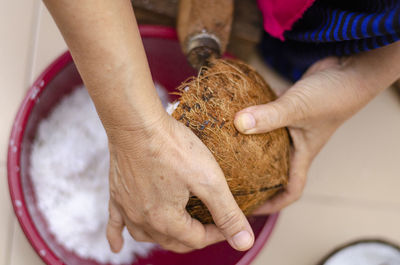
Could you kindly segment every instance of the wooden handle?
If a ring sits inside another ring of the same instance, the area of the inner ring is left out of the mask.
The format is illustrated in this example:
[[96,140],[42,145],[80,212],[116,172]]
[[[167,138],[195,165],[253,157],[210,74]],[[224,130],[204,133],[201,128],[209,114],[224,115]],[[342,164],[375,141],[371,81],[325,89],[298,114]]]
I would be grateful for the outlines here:
[[190,64],[194,67],[198,69],[202,66],[207,64],[210,59],[220,57],[225,51],[229,40],[231,29],[233,13],[233,0],[180,0],[177,22],[177,28],[179,39],[183,52],[187,57]]

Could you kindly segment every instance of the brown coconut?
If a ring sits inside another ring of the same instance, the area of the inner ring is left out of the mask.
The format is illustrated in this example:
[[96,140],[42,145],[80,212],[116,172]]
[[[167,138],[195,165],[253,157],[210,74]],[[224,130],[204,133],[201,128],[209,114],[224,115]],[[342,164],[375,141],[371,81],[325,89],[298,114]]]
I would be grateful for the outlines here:
[[[233,120],[236,112],[250,106],[268,103],[277,97],[260,75],[252,68],[246,64],[237,60],[230,60],[220,59],[212,62],[210,67],[202,69],[198,76],[187,81],[178,88],[180,97],[178,107],[171,115],[191,129],[211,151],[226,177],[227,182],[236,201],[246,216],[261,205],[269,198],[285,187],[288,181],[289,155],[289,137],[286,128],[278,129],[268,133],[253,135],[245,135],[238,132],[234,126]],[[191,196],[186,208],[190,215],[204,223],[212,223],[212,218],[206,206],[195,196]]]

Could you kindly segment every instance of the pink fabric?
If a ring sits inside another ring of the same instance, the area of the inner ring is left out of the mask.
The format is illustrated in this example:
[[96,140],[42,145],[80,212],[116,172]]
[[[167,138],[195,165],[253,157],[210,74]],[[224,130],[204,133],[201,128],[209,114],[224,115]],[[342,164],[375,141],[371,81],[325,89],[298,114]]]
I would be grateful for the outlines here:
[[290,30],[292,26],[297,20],[301,18],[304,12],[312,5],[315,0],[258,0],[258,4],[263,14],[264,20],[264,28],[271,36],[284,40],[284,36],[283,35],[285,31]]

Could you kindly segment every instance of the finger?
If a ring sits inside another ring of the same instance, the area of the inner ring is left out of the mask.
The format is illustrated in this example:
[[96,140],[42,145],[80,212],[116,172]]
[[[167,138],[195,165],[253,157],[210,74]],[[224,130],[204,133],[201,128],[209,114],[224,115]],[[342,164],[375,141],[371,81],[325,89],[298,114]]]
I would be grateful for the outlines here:
[[109,218],[107,226],[107,232],[106,230],[107,239],[109,243],[110,247],[113,252],[117,253],[122,249],[123,243],[122,230],[123,232],[124,224],[123,218],[122,216],[118,209],[112,200],[110,200],[109,203]]
[[196,250],[194,249],[193,249],[181,244],[177,245],[176,245],[172,247],[162,247],[163,249],[177,253],[182,254],[190,252]]
[[[162,248],[179,253],[184,253],[189,252],[193,250],[193,248],[187,246],[178,241],[167,234],[168,228],[163,230],[164,234],[154,229],[154,227],[149,224],[137,225],[132,222],[125,214],[124,216],[125,224],[126,224],[128,231],[133,238],[137,241],[142,242],[149,242],[159,244]],[[169,223],[165,219],[161,224]],[[159,229],[162,226],[158,225]],[[173,220],[172,223],[176,223]],[[182,232],[182,226],[180,230]]]
[[254,235],[251,227],[248,221],[236,202],[223,176],[220,176],[213,184],[211,180],[211,185],[198,185],[192,188],[194,194],[200,198],[205,203],[211,214],[215,223],[227,240],[230,245],[235,249],[241,251],[245,251],[252,247],[254,240]]
[[254,215],[265,215],[274,213],[278,212],[282,209],[294,202],[295,200],[291,194],[286,190],[282,192],[277,194],[263,205],[252,213]]
[[132,237],[134,239],[139,242],[147,242],[154,243],[160,245],[163,249],[179,253],[186,253],[194,250],[193,249],[179,242],[178,241],[160,233],[155,230],[147,225],[139,226],[132,223],[126,215],[124,215],[124,218],[126,225],[128,231]]
[[180,216],[173,219],[177,220],[181,220],[181,221],[171,223],[172,225],[168,228],[172,235],[174,235],[178,241],[187,246],[194,249],[201,249],[207,246],[224,240],[225,238],[219,229],[214,225],[204,225],[197,220],[191,217],[185,209]]
[[175,241],[180,243],[191,249],[200,249],[225,239],[224,235],[219,230],[215,225],[203,225],[197,220],[192,218],[188,213],[184,207],[180,210],[175,209],[168,211],[168,215],[162,217],[163,222],[160,222],[160,216],[156,214],[154,215],[150,215],[148,220],[149,231],[153,229],[156,232],[149,232],[156,241],[161,244],[168,245],[170,241]]
[[163,241],[166,243],[161,243],[160,245],[163,249],[177,253],[184,254],[182,253],[186,253],[196,250],[193,248],[191,248],[179,242],[174,240],[169,240],[171,241]]
[[254,134],[267,132],[290,125],[295,121],[300,120],[304,111],[304,102],[303,95],[299,93],[295,90],[291,89],[285,93],[282,97],[273,102],[267,104],[252,106],[244,109],[235,114],[234,125],[239,132],[246,134]]
[[[286,207],[299,199],[301,196],[303,188],[303,184],[292,184],[290,183],[283,192],[277,194],[269,200],[262,206],[252,213],[255,215],[268,214],[275,213]],[[301,179],[296,176],[293,177],[296,178]]]
[[148,227],[146,229],[151,236],[155,243],[159,244],[163,249],[179,253],[186,253],[194,250],[194,248],[192,248],[183,244],[174,238],[171,237],[161,233]]
[[156,243],[156,241],[152,238],[150,234],[149,234],[140,227],[138,226],[133,225],[133,224],[126,221],[127,225],[127,227],[126,225],[128,231],[134,240],[138,242],[145,242]]
[[252,213],[256,215],[265,214],[269,214],[277,212],[296,201],[300,198],[305,186],[307,176],[307,172],[310,164],[309,159],[305,156],[301,150],[293,154],[291,161],[291,166],[289,174],[289,182],[284,191],[275,195],[275,196],[270,199],[262,206]]

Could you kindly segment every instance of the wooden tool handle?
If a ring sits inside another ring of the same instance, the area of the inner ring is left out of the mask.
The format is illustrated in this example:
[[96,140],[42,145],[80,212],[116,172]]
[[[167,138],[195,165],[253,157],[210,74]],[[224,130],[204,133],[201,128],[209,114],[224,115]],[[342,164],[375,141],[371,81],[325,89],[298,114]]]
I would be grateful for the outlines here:
[[182,49],[189,62],[194,68],[198,69],[202,66],[207,64],[210,59],[219,57],[225,52],[230,36],[233,13],[233,0],[180,0],[177,22],[177,30]]

